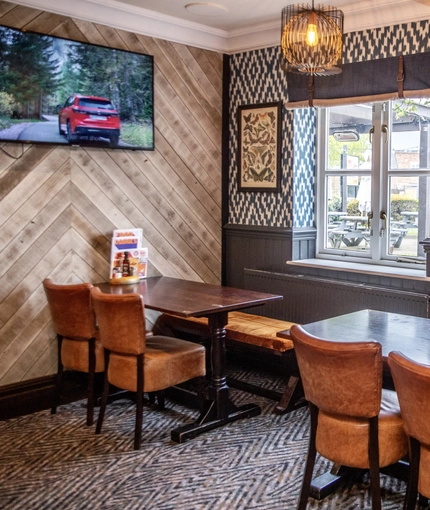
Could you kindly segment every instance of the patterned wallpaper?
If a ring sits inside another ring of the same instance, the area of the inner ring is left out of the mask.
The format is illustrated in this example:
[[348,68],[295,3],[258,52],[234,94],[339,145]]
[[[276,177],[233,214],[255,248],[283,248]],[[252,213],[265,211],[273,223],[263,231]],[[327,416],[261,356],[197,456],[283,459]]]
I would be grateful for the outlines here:
[[315,158],[316,122],[316,116],[315,109],[307,108],[309,109],[300,109],[294,112],[294,161],[293,196],[294,212],[293,227],[312,227],[314,223]]
[[293,215],[292,206],[293,158],[293,139],[289,134],[293,132],[294,117],[292,112],[283,108],[282,124],[282,147],[281,166],[282,170],[281,193],[265,192],[237,192],[238,181],[237,176],[238,172],[237,159],[238,141],[237,118],[239,105],[258,104],[284,100],[287,95],[287,77],[280,67],[280,47],[273,47],[267,49],[251,51],[233,55],[230,61],[231,76],[230,103],[229,107],[230,115],[230,157],[229,180],[229,222],[235,224],[242,224],[285,227],[292,226]]
[[[282,184],[280,193],[266,192],[237,192],[237,152],[238,148],[237,129],[237,116],[238,106],[286,100],[288,92],[287,74],[282,71],[280,64],[281,53],[279,47],[263,49],[240,53],[231,56],[230,61],[231,80],[230,85],[230,112],[229,127],[230,131],[229,198],[229,224],[271,226],[288,228],[313,226],[314,220],[315,150],[315,109],[283,110],[282,129]],[[359,32],[352,32],[344,35],[344,63],[349,63],[430,51],[430,20],[380,28]]]
[[424,20],[422,21],[380,28],[359,32],[351,32],[344,35],[344,48],[343,61],[345,64],[391,57],[400,55],[420,53],[430,51],[430,41],[429,37],[430,25],[430,20]]

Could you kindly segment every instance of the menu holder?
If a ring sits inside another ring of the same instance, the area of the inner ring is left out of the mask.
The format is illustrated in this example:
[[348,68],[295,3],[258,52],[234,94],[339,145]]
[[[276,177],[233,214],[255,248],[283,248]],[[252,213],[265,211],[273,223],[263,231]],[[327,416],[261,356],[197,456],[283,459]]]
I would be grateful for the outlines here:
[[126,276],[128,277],[112,278],[110,280],[110,284],[115,285],[133,284],[138,283],[140,282],[140,278],[137,276]]
[[115,230],[113,234],[112,241],[110,271],[110,282],[113,284],[122,284],[133,283],[147,277],[148,248],[141,247],[143,238],[142,229],[128,229],[126,230]]

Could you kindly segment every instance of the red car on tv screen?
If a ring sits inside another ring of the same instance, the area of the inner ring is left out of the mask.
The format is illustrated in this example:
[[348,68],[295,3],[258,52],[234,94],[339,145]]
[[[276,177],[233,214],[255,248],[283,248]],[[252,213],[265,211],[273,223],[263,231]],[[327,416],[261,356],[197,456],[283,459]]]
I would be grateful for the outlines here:
[[91,137],[99,137],[109,139],[111,147],[115,147],[119,144],[120,130],[120,119],[119,114],[110,100],[102,97],[74,94],[68,98],[64,105],[59,111],[59,130],[60,134],[65,135],[70,143],[75,142],[80,136]]

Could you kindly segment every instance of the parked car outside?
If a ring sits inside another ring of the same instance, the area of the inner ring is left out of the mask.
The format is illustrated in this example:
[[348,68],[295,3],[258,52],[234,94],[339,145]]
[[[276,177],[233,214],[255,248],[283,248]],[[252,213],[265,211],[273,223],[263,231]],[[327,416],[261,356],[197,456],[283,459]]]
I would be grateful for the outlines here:
[[120,130],[120,121],[119,114],[110,100],[102,97],[74,94],[67,99],[64,105],[59,111],[59,131],[61,135],[66,135],[68,141],[72,143],[82,136],[92,136],[105,138],[109,139],[111,147],[115,147],[119,144]]

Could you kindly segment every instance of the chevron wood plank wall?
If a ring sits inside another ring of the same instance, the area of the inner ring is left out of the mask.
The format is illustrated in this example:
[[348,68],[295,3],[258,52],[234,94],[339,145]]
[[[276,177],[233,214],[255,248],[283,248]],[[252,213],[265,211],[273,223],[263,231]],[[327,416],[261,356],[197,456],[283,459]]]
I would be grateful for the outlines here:
[[57,282],[102,281],[108,278],[111,233],[114,228],[142,227],[146,244],[149,248],[149,274],[170,276],[212,283],[220,283],[221,261],[221,137],[222,55],[21,6],[0,0],[0,24],[16,28],[154,55],[155,73],[155,151],[133,151],[55,146],[0,144],[0,386],[51,374],[56,371],[56,343],[42,286],[43,279],[48,276]]

